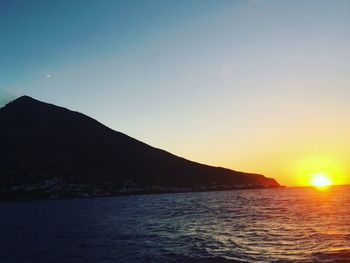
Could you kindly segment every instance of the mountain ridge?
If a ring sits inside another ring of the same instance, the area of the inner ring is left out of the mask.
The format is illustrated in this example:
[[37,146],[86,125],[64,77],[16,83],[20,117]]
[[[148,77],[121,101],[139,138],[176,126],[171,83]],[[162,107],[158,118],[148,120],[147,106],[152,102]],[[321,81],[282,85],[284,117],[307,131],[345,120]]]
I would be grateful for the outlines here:
[[110,195],[141,193],[173,192],[234,189],[276,187],[280,186],[276,180],[259,174],[239,172],[225,168],[212,166],[192,161],[154,147],[108,127],[87,115],[48,103],[42,102],[28,96],[22,96],[0,108],[0,198],[19,198],[23,196],[44,197],[62,197]]

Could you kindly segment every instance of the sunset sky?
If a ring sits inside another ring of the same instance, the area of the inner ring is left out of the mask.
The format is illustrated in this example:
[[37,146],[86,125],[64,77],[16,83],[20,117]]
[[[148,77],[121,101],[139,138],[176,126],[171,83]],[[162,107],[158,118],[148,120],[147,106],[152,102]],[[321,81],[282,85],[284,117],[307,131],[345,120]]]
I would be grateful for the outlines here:
[[117,1],[113,0],[37,1],[1,0],[0,5],[0,105],[23,94],[87,114],[112,128],[159,148],[198,162],[244,171],[260,173],[275,178],[283,185],[308,185],[313,173],[325,173],[332,177],[333,184],[350,183],[350,74],[350,0],[244,0],[238,1],[202,0]]

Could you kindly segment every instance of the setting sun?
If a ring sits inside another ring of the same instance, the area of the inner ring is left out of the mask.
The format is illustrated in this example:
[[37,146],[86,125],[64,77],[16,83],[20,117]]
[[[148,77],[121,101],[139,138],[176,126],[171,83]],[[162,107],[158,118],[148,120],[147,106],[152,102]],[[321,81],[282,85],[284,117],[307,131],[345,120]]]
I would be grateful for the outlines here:
[[311,184],[316,187],[327,187],[331,185],[332,185],[332,181],[330,177],[327,175],[323,173],[312,174]]
[[345,165],[346,161],[336,155],[319,155],[315,154],[315,155],[304,156],[296,159],[292,164],[289,169],[289,171],[296,185],[303,186],[325,187],[332,185],[342,185],[348,183],[348,178],[346,175],[348,174],[348,170]]

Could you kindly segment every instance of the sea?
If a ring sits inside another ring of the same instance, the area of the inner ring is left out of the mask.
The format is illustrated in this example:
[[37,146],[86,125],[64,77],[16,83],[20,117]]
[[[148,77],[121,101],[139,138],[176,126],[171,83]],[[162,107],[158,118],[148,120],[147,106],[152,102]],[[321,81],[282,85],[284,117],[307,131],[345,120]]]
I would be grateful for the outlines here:
[[335,186],[324,190],[308,187],[225,191],[198,192],[77,199],[4,202],[0,203],[0,263],[33,262],[37,263],[64,262],[80,263],[85,262],[250,262],[350,262],[350,186]]

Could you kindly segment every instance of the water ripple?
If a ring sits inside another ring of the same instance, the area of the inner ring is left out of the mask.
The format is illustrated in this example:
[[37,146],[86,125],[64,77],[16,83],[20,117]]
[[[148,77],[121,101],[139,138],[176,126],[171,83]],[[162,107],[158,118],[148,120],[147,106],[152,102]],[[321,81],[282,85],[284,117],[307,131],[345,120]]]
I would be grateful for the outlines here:
[[0,262],[228,262],[350,262],[350,187],[335,187],[324,192],[309,188],[268,189],[136,196],[91,199],[4,203],[0,204],[1,213],[0,224]]

